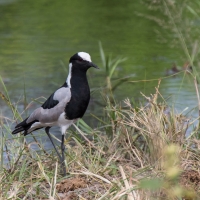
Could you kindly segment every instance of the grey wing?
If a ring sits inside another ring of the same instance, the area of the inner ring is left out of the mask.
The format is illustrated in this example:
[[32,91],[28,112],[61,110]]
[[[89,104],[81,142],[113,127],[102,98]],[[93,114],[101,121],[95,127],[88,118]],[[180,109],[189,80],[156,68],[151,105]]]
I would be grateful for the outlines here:
[[57,121],[59,117],[64,111],[65,107],[70,100],[71,98],[71,93],[70,88],[64,87],[60,87],[53,95],[53,100],[55,100],[59,102],[51,108],[45,108],[41,107],[36,109],[28,118],[26,122],[29,123],[35,120],[37,120],[42,123],[53,123]]

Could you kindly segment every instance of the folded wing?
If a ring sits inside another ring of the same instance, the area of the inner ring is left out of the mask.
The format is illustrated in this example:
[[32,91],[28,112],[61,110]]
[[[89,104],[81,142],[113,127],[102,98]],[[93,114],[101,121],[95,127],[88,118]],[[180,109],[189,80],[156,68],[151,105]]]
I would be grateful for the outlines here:
[[14,131],[11,133],[14,134],[24,131],[23,135],[26,135],[31,132],[38,129],[48,126],[56,125],[55,124],[59,117],[64,111],[65,107],[70,100],[71,98],[71,92],[69,87],[62,87],[57,90],[46,100],[42,106],[33,111],[33,113],[27,118],[16,126]]

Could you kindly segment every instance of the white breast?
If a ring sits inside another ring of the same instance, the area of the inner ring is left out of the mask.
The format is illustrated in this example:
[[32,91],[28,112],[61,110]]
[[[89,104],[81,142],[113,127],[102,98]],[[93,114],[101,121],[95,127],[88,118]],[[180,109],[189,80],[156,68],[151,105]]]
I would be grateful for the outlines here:
[[77,120],[69,120],[65,118],[65,112],[64,112],[59,116],[57,124],[61,129],[62,134],[65,134],[66,130]]

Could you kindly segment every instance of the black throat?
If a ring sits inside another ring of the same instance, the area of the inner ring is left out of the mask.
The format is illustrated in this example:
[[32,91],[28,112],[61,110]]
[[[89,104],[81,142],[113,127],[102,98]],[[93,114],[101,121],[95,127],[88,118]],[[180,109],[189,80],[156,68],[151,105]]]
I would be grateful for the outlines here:
[[77,69],[72,67],[70,83],[71,85],[71,98],[69,102],[66,106],[65,109],[66,119],[72,120],[75,119],[83,117],[84,114],[88,106],[90,98],[90,91],[86,75],[86,71],[88,70],[83,70]]

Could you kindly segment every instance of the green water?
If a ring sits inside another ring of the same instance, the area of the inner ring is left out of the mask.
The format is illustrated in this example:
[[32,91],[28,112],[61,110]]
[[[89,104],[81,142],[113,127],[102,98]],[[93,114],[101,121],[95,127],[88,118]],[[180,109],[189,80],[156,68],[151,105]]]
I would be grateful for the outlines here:
[[[90,69],[88,72],[89,83],[92,90],[104,87],[106,79],[99,51],[98,43],[101,41],[106,55],[112,54],[113,58],[119,56],[128,58],[125,62],[120,64],[117,68],[112,79],[122,78],[125,76],[132,76],[130,80],[135,81],[157,79],[166,76],[166,70],[171,68],[173,63],[182,66],[187,60],[182,47],[178,43],[177,35],[171,32],[171,27],[167,29],[163,26],[159,26],[154,20],[148,20],[149,16],[156,20],[167,21],[167,18],[158,10],[151,11],[147,4],[141,3],[149,0],[134,1],[132,0],[116,1],[72,0],[0,0],[0,74],[6,85],[12,102],[17,103],[19,111],[23,113],[23,119],[44,100],[38,97],[47,97],[65,81],[68,73],[68,60],[75,53],[81,51],[90,53],[93,62],[99,66],[101,70]],[[184,114],[197,107],[197,100],[194,88],[193,80],[188,74],[182,75],[165,79],[161,81],[160,91],[164,98],[175,107],[176,110],[181,111],[188,107]],[[119,86],[114,93],[115,98],[120,101],[128,97],[136,102],[147,103],[142,98],[141,92],[148,96],[154,94],[158,81],[141,81],[132,83],[125,83]],[[101,99],[99,90],[95,90],[92,94],[91,102],[83,119],[94,128],[98,122],[90,113],[103,117],[103,108],[98,103]],[[4,102],[0,99],[0,108],[1,116],[5,117],[5,122],[11,122],[7,118],[13,119],[13,115]],[[46,149],[53,148],[45,134],[42,138],[38,137]],[[28,107],[27,112],[23,112],[26,105],[36,98],[40,101]],[[51,128],[51,132],[60,138],[59,130]],[[32,137],[29,134],[26,138],[29,143],[33,141]],[[197,117],[199,113],[194,110],[191,117]],[[31,147],[36,150],[38,146],[33,143]],[[24,106],[24,94],[28,103]],[[4,159],[7,163],[7,157],[4,151]],[[195,23],[198,27],[198,20],[194,19]],[[15,121],[9,126],[14,127]],[[1,91],[3,91],[2,85],[0,87]],[[34,135],[41,134],[36,132]]]
[[[141,13],[145,16],[152,15],[158,19],[163,16],[158,12],[152,12],[140,1],[125,0],[107,1],[103,0],[99,1],[87,0],[81,1],[75,0],[71,1],[67,0],[33,0],[6,1],[0,0],[0,74],[3,78],[8,89],[12,102],[16,102],[23,98],[25,87],[27,102],[42,96],[47,97],[59,86],[63,84],[67,76],[68,60],[75,52],[84,51],[90,53],[92,60],[102,69],[98,70],[92,69],[87,73],[91,88],[105,87],[105,76],[100,56],[98,42],[101,41],[106,55],[112,54],[114,58],[118,56],[127,57],[126,61],[118,66],[113,78],[121,78],[125,76],[132,75],[131,80],[137,80],[156,79],[166,75],[166,70],[170,68],[174,62],[182,66],[187,59],[182,59],[184,54],[183,49],[176,47],[171,48],[168,42],[161,43],[156,32],[160,32],[163,38],[168,41],[172,37],[171,33],[165,30],[155,22],[144,17],[140,17],[137,13]],[[182,76],[165,79],[161,82],[161,93],[165,98],[169,97],[181,110],[188,106],[191,108],[195,107],[197,103],[192,80],[188,79],[182,83]],[[140,82],[136,83],[125,83],[116,90],[114,94],[119,101],[128,97],[139,101],[141,96],[140,92],[149,95],[154,92],[158,81]],[[87,112],[86,117],[95,112],[97,106],[94,102],[99,100],[99,91],[92,94],[92,103]],[[5,105],[1,102],[2,113],[7,113]],[[23,103],[19,103],[19,109],[23,110]]]

